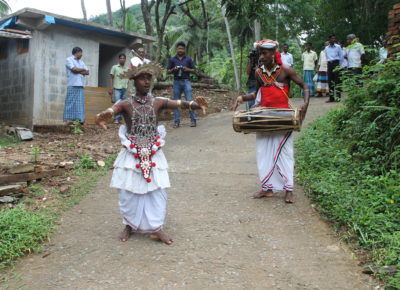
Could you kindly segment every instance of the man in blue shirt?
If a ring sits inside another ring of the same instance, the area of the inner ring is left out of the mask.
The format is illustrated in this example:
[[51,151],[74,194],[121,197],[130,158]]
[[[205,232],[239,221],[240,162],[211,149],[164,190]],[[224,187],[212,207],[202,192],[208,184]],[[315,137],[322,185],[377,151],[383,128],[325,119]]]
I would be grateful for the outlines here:
[[[176,46],[176,56],[172,57],[169,61],[167,69],[167,74],[174,74],[173,90],[174,96],[173,100],[177,100],[181,98],[182,93],[184,93],[185,99],[188,101],[192,101],[192,90],[191,83],[189,80],[189,74],[195,72],[195,67],[193,61],[190,57],[185,55],[186,51],[186,46],[184,42],[179,42]],[[179,110],[174,110],[174,128],[178,128],[180,125],[180,114]],[[196,116],[194,111],[190,111],[191,127],[196,127]]]
[[339,101],[341,97],[339,71],[334,69],[339,66],[341,61],[343,57],[342,52],[340,45],[336,44],[336,35],[329,35],[329,45],[325,47],[325,51],[328,63],[328,71],[329,95],[329,99],[327,102],[335,102],[335,90],[337,94],[336,96]]
[[79,47],[74,47],[72,51],[72,56],[68,57],[65,64],[66,68],[67,78],[67,95],[65,100],[65,104],[63,118],[67,123],[67,124],[71,124],[73,121],[78,120],[83,124],[85,120],[85,107],[84,88],[85,76],[89,75],[89,71],[85,63],[81,60],[82,54],[82,49]]

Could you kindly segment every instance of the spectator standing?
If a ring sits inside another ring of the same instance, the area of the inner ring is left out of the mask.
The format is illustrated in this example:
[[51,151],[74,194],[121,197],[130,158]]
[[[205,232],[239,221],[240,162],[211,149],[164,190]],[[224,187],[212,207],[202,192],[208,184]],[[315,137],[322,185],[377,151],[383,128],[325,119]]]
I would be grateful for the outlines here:
[[332,34],[329,37],[329,45],[325,47],[325,51],[328,63],[328,72],[329,94],[329,100],[326,102],[334,102],[336,97],[340,101],[341,93],[339,83],[340,83],[339,72],[336,68],[336,67],[340,66],[340,62],[342,58],[342,50],[340,46],[336,42],[336,36]]
[[[126,54],[119,54],[119,63],[115,65],[111,68],[110,75],[110,80],[111,88],[108,93],[113,97],[112,102],[115,103],[119,102],[121,100],[125,100],[127,95],[128,79],[124,79],[119,76],[129,69],[125,67],[126,59]],[[114,118],[114,123],[118,123],[122,121],[122,116],[117,114]]]
[[304,81],[307,85],[310,90],[310,97],[313,97],[315,93],[315,87],[313,79],[314,77],[316,64],[317,64],[318,57],[316,52],[312,50],[312,43],[308,42],[306,44],[306,51],[302,54],[303,68],[304,73],[303,77]]
[[131,68],[133,67],[137,67],[146,63],[150,63],[151,62],[149,59],[145,58],[145,50],[143,44],[138,44],[140,43],[136,44],[135,44],[132,49],[132,53],[135,55],[131,58]]
[[382,42],[382,46],[379,50],[379,63],[381,63],[381,64],[385,62],[388,56],[387,44],[387,40],[385,38]]
[[[327,96],[329,93],[328,77],[327,68],[327,60],[325,51],[324,49],[320,52],[317,70],[317,71],[316,92],[318,97],[321,97],[322,95]],[[329,45],[329,41],[324,43],[324,48]]]
[[[173,91],[174,95],[173,99],[177,100],[181,99],[182,92],[183,93],[187,101],[192,101],[192,88],[191,83],[189,79],[190,73],[195,73],[195,68],[193,60],[188,56],[186,56],[186,46],[184,42],[179,42],[176,46],[176,55],[170,59],[168,64],[167,71],[168,74],[174,74]],[[180,125],[180,111],[175,109],[174,114],[174,128],[178,128]],[[191,123],[190,127],[196,127],[196,117],[195,112],[191,110],[190,113]]]
[[74,120],[79,120],[82,125],[85,121],[85,98],[84,94],[85,76],[89,75],[89,71],[82,59],[83,51],[80,47],[74,47],[72,50],[72,56],[68,57],[65,62],[67,77],[67,93],[65,101],[64,111],[63,116],[64,121],[71,125]]
[[[255,72],[258,67],[258,63],[259,55],[257,50],[253,49],[250,52],[248,57],[249,59],[248,63],[246,67],[246,73],[248,77],[246,84],[247,90],[248,88],[247,93],[251,93],[256,91],[256,85]],[[255,100],[249,100],[251,101],[247,101],[247,109],[251,108],[255,103]]]
[[359,41],[355,34],[349,34],[347,37],[347,41],[349,45],[348,44],[347,48],[348,68],[355,74],[357,75],[362,73],[362,63],[364,59],[365,53],[364,47],[363,46]]
[[281,57],[283,65],[293,67],[294,65],[293,56],[292,54],[288,52],[289,46],[289,45],[285,43],[283,46],[283,54],[282,52]]

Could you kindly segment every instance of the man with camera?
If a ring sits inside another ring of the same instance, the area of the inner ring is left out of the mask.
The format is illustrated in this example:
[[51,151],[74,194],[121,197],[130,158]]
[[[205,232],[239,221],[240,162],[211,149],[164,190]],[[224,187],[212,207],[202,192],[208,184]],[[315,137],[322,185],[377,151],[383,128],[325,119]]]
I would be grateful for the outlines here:
[[[248,78],[246,84],[247,89],[248,89],[247,93],[252,93],[256,91],[256,86],[255,71],[258,67],[258,63],[259,55],[257,50],[253,48],[250,52],[248,57],[249,59],[246,69],[246,74],[247,72]],[[251,101],[247,101],[247,109],[251,108],[255,103],[255,100],[249,100]]]
[[[183,93],[187,101],[192,101],[192,90],[191,83],[189,79],[190,73],[195,73],[195,68],[193,60],[188,56],[186,56],[186,46],[184,42],[179,42],[176,46],[176,56],[172,57],[169,61],[167,69],[167,74],[174,74],[173,90],[174,96],[173,100],[180,100]],[[179,110],[174,110],[174,128],[178,128],[180,125],[180,114]],[[196,117],[195,112],[191,110],[190,113],[191,123],[190,127],[196,127]]]

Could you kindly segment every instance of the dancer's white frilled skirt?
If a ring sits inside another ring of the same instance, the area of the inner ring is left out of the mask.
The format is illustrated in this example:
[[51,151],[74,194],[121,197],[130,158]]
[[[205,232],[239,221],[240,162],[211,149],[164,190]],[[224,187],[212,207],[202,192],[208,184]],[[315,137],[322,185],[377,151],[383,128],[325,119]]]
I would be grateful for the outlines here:
[[[168,163],[162,150],[157,150],[155,155],[152,156],[152,160],[156,165],[152,170],[150,177],[152,181],[148,183],[143,176],[141,170],[135,167],[138,162],[129,146],[131,142],[125,137],[126,130],[126,126],[122,124],[118,133],[123,147],[114,163],[114,169],[110,187],[118,189],[120,211],[123,218],[123,224],[128,225],[136,232],[150,233],[160,230],[163,226],[166,214],[167,202],[167,194],[164,189],[170,187],[168,171]],[[164,126],[158,126],[158,132],[161,137],[160,142],[162,147],[165,145],[165,138],[166,134]]]

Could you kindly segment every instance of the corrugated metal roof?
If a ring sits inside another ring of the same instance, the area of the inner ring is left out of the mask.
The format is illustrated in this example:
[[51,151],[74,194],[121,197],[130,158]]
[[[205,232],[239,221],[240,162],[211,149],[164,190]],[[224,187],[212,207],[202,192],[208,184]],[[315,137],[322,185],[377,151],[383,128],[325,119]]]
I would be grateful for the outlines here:
[[26,39],[30,39],[31,37],[31,35],[22,34],[18,33],[9,32],[3,29],[0,29],[0,38],[9,38]]

